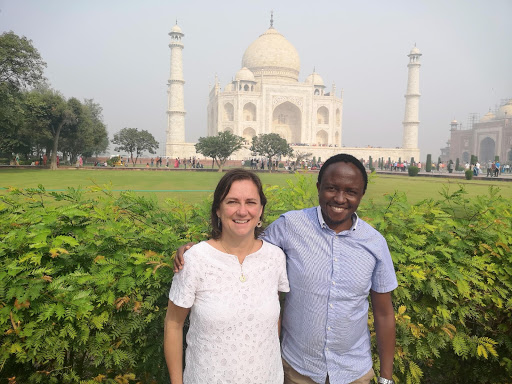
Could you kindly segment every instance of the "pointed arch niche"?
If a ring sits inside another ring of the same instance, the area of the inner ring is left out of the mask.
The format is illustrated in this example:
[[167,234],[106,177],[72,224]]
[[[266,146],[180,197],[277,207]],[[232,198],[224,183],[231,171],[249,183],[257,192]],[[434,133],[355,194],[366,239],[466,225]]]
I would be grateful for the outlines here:
[[289,143],[301,143],[301,126],[302,114],[299,108],[295,105],[288,101],[279,105],[274,109],[272,117],[272,132],[278,134]]
[[246,121],[256,121],[256,105],[251,102],[249,102],[245,104],[243,110],[243,120]]
[[225,103],[224,106],[223,121],[233,121],[234,119],[234,108],[232,104],[230,103]]

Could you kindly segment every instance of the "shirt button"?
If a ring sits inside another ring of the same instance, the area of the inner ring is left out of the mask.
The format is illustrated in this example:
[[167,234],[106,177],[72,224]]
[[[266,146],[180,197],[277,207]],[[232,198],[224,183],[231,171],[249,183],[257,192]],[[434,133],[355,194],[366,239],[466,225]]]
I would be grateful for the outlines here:
[[333,304],[329,304],[330,308],[333,308]]
[[330,348],[326,347],[326,351],[330,350],[328,349]]
[[331,327],[328,327],[329,332],[331,329]]
[[337,258],[334,258],[334,261],[337,261]]
[[332,285],[335,285],[335,281],[332,281]]

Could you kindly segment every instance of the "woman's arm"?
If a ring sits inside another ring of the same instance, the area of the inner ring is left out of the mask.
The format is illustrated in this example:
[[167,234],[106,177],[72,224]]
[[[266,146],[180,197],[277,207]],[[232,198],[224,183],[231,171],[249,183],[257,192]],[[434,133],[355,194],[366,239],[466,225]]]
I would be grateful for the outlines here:
[[183,384],[183,326],[186,318],[191,308],[184,308],[177,306],[171,301],[169,300],[164,326],[164,353],[171,381],[172,384]]

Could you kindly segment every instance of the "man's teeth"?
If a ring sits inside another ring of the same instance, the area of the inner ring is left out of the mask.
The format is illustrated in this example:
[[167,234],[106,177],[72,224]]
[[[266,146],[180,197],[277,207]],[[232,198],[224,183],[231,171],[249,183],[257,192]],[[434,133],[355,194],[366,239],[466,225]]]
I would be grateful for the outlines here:
[[331,206],[332,209],[336,212],[340,212],[344,211],[344,208]]

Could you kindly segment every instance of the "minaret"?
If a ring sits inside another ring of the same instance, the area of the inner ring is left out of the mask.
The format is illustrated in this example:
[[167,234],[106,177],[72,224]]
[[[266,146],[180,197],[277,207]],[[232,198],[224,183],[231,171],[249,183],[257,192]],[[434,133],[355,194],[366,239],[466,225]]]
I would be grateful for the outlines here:
[[175,151],[180,148],[176,144],[181,144],[185,142],[185,122],[184,95],[183,63],[182,52],[184,46],[181,40],[184,35],[176,22],[169,33],[171,40],[169,46],[171,50],[170,65],[170,77],[168,83],[168,104],[167,115],[168,119],[166,139],[166,156],[171,157],[178,157],[180,153]]
[[408,56],[410,60],[408,66],[408,79],[405,108],[405,115],[403,123],[403,142],[402,147],[405,149],[418,149],[418,143],[419,111],[419,100],[420,96],[419,89],[419,80],[420,58],[421,54],[418,48],[415,45]]

